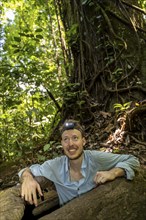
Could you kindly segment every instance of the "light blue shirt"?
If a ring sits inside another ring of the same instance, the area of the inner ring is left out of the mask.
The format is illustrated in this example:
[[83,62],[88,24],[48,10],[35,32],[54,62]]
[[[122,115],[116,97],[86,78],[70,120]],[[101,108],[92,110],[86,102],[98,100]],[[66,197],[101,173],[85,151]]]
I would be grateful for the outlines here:
[[[131,181],[135,175],[134,170],[137,170],[139,167],[139,162],[137,158],[131,155],[124,155],[108,153],[105,152],[85,150],[84,153],[84,157],[81,168],[81,171],[83,178],[78,181],[71,181],[69,171],[69,159],[65,156],[58,157],[54,159],[46,161],[42,165],[36,164],[31,166],[30,169],[34,176],[43,176],[50,180],[54,182],[57,192],[59,197],[60,205],[62,205],[88,191],[96,187],[96,185],[93,180],[97,171],[106,171],[111,169],[115,167],[123,168],[125,170],[126,178]],[[20,177],[24,169],[19,172]]]

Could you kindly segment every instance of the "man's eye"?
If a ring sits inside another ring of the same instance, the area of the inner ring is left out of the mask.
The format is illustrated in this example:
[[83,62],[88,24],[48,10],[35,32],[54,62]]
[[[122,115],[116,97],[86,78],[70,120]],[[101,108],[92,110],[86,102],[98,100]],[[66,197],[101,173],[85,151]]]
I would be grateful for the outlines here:
[[66,137],[67,138],[64,138],[65,143],[66,142],[70,139]]
[[73,140],[76,141],[78,140],[78,137],[74,136],[76,137],[73,137]]

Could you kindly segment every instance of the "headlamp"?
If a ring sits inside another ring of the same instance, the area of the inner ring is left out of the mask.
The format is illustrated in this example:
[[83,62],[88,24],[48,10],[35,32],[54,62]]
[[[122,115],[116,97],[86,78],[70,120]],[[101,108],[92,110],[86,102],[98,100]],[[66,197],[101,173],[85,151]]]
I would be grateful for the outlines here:
[[76,128],[75,127],[75,123],[73,122],[68,122],[64,123],[64,124],[63,128],[64,126],[64,130],[68,130]]
[[84,132],[82,126],[77,122],[79,121],[71,120],[66,120],[63,125],[62,125],[60,129],[61,134],[62,136],[62,133],[66,130],[70,130],[75,129],[79,130],[82,134],[84,137]]

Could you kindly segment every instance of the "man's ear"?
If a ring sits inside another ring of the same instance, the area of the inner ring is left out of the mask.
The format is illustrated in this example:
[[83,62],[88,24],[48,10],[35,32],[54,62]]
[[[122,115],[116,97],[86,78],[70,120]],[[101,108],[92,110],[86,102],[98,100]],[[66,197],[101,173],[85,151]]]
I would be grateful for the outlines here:
[[86,140],[84,136],[83,138],[83,146],[85,146],[86,142]]

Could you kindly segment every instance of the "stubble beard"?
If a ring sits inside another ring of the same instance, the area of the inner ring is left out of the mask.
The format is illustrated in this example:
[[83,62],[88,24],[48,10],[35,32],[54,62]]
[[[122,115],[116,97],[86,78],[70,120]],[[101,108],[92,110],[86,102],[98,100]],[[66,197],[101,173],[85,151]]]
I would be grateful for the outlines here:
[[71,161],[79,159],[83,154],[83,150],[82,150],[79,155],[75,156],[77,157],[71,158],[70,156],[66,155],[69,159],[69,160],[73,160]]

